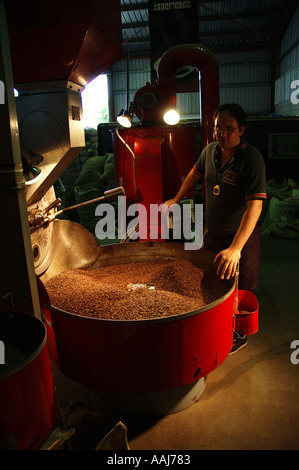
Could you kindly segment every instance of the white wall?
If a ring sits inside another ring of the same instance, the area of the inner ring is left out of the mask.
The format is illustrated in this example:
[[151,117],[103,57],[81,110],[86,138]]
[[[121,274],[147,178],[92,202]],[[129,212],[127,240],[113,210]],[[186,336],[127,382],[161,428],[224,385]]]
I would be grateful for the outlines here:
[[299,5],[298,5],[294,15],[282,39],[279,50],[279,59],[278,64],[279,72],[279,76],[276,81],[275,86],[275,112],[287,116],[299,116]]
[[271,89],[271,51],[249,51],[247,52],[237,52],[218,54],[217,59],[219,64],[220,80],[220,103],[231,102],[235,102],[242,106],[247,114],[251,116],[269,115],[270,111]]

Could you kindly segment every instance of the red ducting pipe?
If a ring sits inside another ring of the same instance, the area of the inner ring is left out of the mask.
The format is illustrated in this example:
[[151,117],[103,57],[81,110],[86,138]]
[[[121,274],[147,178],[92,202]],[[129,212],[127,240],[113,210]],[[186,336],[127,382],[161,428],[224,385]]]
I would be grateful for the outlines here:
[[193,44],[184,44],[171,47],[162,57],[157,72],[157,76],[158,86],[169,90],[172,86],[174,90],[175,75],[176,71],[184,65],[190,65],[196,68],[200,74],[201,82],[201,111],[202,129],[201,134],[202,148],[207,144],[213,141],[213,115],[215,110],[219,105],[219,69],[217,59],[211,51],[203,45]]

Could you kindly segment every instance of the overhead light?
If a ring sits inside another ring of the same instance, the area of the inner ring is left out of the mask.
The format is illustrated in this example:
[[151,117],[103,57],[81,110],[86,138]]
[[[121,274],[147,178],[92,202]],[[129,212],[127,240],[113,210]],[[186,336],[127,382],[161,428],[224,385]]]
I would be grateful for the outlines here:
[[168,110],[164,115],[163,118],[166,124],[171,125],[176,125],[180,120],[180,116],[178,113],[175,109],[170,109],[172,110]]
[[129,128],[132,126],[132,119],[133,115],[129,111],[122,109],[118,116],[117,115],[117,120],[120,125],[124,127]]

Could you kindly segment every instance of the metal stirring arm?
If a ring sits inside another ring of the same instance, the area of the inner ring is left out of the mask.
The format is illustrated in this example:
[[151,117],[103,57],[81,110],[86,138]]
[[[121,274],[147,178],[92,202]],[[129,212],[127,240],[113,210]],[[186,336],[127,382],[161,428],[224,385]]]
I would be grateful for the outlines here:
[[50,204],[47,208],[43,210],[39,209],[35,209],[29,212],[28,216],[29,220],[29,225],[32,226],[43,225],[52,221],[58,216],[64,212],[71,210],[90,204],[97,202],[104,201],[104,200],[108,202],[113,200],[120,196],[125,196],[125,191],[123,185],[104,192],[103,196],[90,200],[71,206],[62,209],[53,214],[49,214],[50,210],[56,207],[59,207],[61,203],[61,199],[57,199]]

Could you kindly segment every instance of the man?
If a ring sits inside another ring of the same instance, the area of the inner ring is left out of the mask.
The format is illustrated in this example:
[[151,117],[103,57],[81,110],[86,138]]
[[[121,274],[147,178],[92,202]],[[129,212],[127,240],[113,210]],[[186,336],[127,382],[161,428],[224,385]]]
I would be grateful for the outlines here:
[[[261,240],[261,236],[258,221],[262,210],[263,202],[266,197],[266,177],[264,160],[258,149],[245,141],[244,136],[246,122],[245,111],[238,104],[226,104],[221,106],[214,112],[214,126],[216,141],[209,144],[204,148],[199,158],[187,176],[178,192],[174,198],[165,202],[170,210],[172,204],[177,204],[196,184],[200,178],[205,177],[206,225],[206,232],[204,236],[204,246],[217,253],[214,261],[218,263],[217,274],[223,279],[228,279],[235,274],[239,265],[239,289],[254,291],[258,288],[258,280]],[[247,338],[235,332],[231,354],[244,347],[247,343]]]

